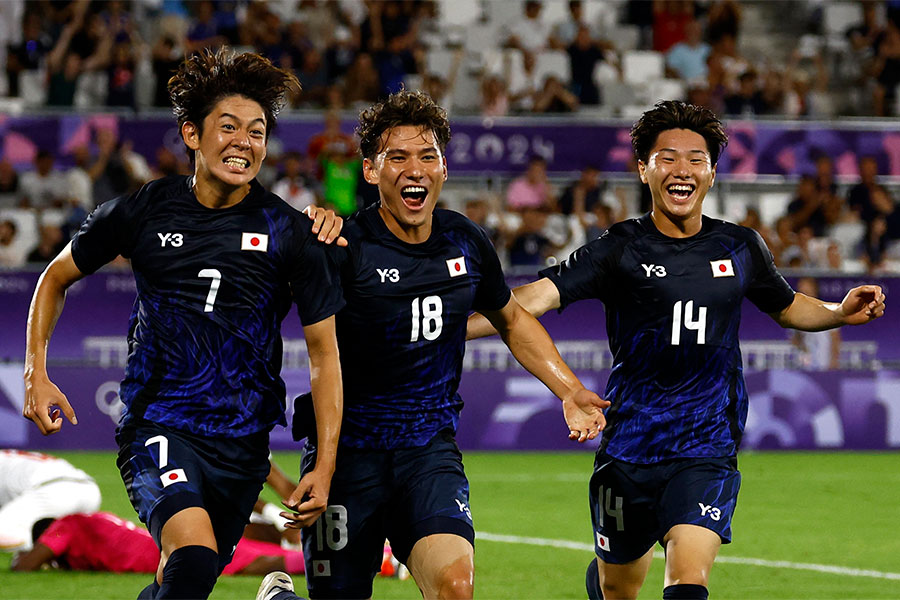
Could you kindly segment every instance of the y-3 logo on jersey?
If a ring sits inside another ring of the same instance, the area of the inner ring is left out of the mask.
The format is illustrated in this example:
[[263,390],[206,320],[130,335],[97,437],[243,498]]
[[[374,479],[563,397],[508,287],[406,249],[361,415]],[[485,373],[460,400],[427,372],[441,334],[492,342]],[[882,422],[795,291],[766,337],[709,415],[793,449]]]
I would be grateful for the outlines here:
[[660,278],[665,277],[667,274],[665,267],[661,265],[647,264],[641,264],[641,265],[645,271],[646,275],[648,278],[653,274]]
[[462,502],[458,499],[455,500],[459,508],[459,511],[465,513],[470,520],[472,519],[471,511],[466,503]]
[[161,242],[161,247],[166,247],[167,243],[173,247],[181,247],[183,244],[183,235],[180,233],[157,233],[158,236]]
[[698,503],[701,511],[701,516],[708,516],[714,520],[719,521],[722,515],[721,510],[718,508],[711,505],[705,505],[702,503]]
[[376,268],[376,270],[379,275],[381,279],[381,283],[385,283],[386,280],[395,283],[399,281],[400,277],[399,270],[395,268],[386,269]]

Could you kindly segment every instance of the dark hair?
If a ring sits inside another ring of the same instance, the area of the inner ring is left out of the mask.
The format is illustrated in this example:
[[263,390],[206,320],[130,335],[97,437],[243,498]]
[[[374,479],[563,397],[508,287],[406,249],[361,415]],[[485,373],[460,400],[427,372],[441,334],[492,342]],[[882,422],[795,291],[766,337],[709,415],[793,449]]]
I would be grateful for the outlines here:
[[645,112],[633,126],[631,130],[632,145],[637,159],[645,163],[649,160],[649,154],[661,132],[674,129],[682,129],[694,131],[705,139],[710,156],[712,165],[716,165],[718,159],[728,142],[728,137],[719,118],[709,109],[680,101],[664,100],[656,103],[653,108]]
[[360,139],[360,152],[364,158],[373,159],[381,149],[383,133],[396,127],[409,125],[432,131],[439,148],[443,153],[451,137],[450,126],[446,111],[432,100],[428,95],[421,91],[401,90],[361,112],[356,132]]
[[186,122],[194,123],[202,134],[203,121],[221,99],[234,95],[239,95],[259,103],[266,117],[266,134],[267,140],[275,124],[278,114],[286,103],[289,92],[300,90],[300,84],[296,76],[288,71],[274,66],[268,59],[253,53],[236,53],[224,46],[214,52],[207,48],[188,57],[182,62],[174,76],[169,79],[167,87],[179,128]]
[[32,539],[32,543],[36,543],[42,534],[48,529],[50,525],[57,520],[54,518],[42,518],[35,522],[33,526],[31,531]]

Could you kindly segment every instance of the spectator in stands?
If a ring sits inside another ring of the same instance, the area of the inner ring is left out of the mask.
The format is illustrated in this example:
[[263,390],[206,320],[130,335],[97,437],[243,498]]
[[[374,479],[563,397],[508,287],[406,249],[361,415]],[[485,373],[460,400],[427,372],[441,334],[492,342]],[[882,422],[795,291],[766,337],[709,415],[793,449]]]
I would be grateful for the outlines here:
[[302,60],[296,73],[303,86],[302,92],[299,96],[300,105],[324,106],[326,100],[329,83],[326,66],[321,53],[315,48],[309,48],[302,54]]
[[895,107],[897,96],[897,89],[900,84],[900,14],[888,19],[885,31],[878,44],[877,51],[872,68],[872,73],[876,83],[873,94],[874,111],[876,116],[890,116],[896,114]]
[[91,165],[90,151],[87,145],[82,144],[74,147],[72,155],[76,164],[65,172],[67,198],[89,213],[95,207],[93,196],[93,182],[90,171]]
[[581,104],[590,105],[600,104],[601,95],[594,78],[594,72],[598,63],[604,60],[605,43],[596,40],[592,37],[590,28],[583,24],[578,26],[575,36],[572,42],[565,48],[570,61],[571,83],[572,90]]
[[566,187],[559,199],[559,211],[565,215],[574,214],[578,216],[582,216],[592,211],[595,205],[602,203],[603,183],[600,179],[600,171],[596,166],[587,165],[582,170],[578,179]]
[[521,210],[521,223],[519,228],[509,239],[509,261],[512,266],[529,265],[543,265],[546,259],[552,252],[554,248],[550,241],[542,231],[547,221],[547,213],[544,207],[527,206]]
[[30,263],[36,263],[44,265],[48,264],[65,246],[67,242],[60,227],[52,224],[45,224],[40,227],[38,244],[28,255],[26,260]]
[[18,227],[14,221],[7,219],[0,222],[0,267],[5,268],[17,268],[25,265],[25,254],[19,243],[17,243]]
[[297,210],[301,211],[310,205],[316,204],[316,198],[313,181],[308,170],[304,168],[304,156],[299,152],[291,151],[286,153],[283,158],[283,177],[272,186],[271,191]]
[[328,44],[324,52],[324,60],[329,81],[333,82],[343,77],[347,72],[354,60],[359,50],[356,42],[353,37],[351,30],[347,27],[343,25],[339,25],[334,30],[333,36],[331,40]]
[[737,92],[732,94],[726,95],[724,99],[725,110],[725,114],[743,117],[752,117],[758,115],[764,114],[765,106],[762,99],[762,95],[757,85],[757,75],[755,71],[750,70],[740,75],[739,80],[739,88]]
[[365,52],[358,53],[347,71],[343,81],[343,100],[348,106],[368,105],[376,101],[381,91],[381,83],[371,55]]
[[837,193],[838,189],[835,181],[834,168],[834,162],[830,155],[824,152],[820,152],[815,158],[815,176],[814,178],[816,190],[822,192],[826,192],[833,195]]
[[487,234],[495,248],[500,252],[506,244],[505,239],[505,230],[501,218],[496,213],[491,210],[491,204],[486,198],[471,198],[466,201],[464,207],[464,214],[472,221],[481,227]]
[[763,222],[757,209],[747,206],[745,216],[738,224],[742,226],[748,227],[753,229],[758,232],[765,242],[768,248],[775,254],[778,245],[778,241],[774,232]]
[[858,162],[858,166],[860,177],[860,182],[851,188],[848,193],[848,207],[859,219],[868,224],[878,214],[871,199],[873,192],[878,186],[877,180],[878,174],[878,165],[876,157],[869,155],[861,157]]
[[534,96],[532,108],[532,112],[537,113],[554,113],[575,112],[579,107],[579,101],[578,96],[569,91],[557,76],[551,74],[545,76],[542,89]]
[[799,46],[793,51],[786,70],[785,99],[782,113],[788,116],[817,117],[830,116],[831,110],[828,105],[827,90],[829,79],[827,68],[820,52],[812,49]]
[[736,0],[715,0],[709,7],[707,18],[707,37],[711,44],[715,44],[722,36],[729,36],[735,40],[737,39],[740,33],[740,26],[742,18],[740,6]]
[[770,68],[764,73],[762,87],[760,91],[760,106],[761,114],[770,115],[782,114],[784,112],[785,96],[785,86],[782,72],[776,68]]
[[548,39],[548,47],[558,50],[565,50],[574,43],[578,33],[581,28],[588,28],[588,38],[599,38],[599,32],[594,30],[587,21],[584,14],[584,8],[582,0],[569,0],[568,5],[569,14],[567,18],[556,23],[552,26],[550,35]]
[[151,175],[149,166],[142,156],[133,151],[133,144],[130,140],[120,141],[115,131],[108,128],[98,128],[95,132],[95,139],[98,150],[98,155],[88,171],[94,183],[93,190],[93,198],[112,198],[135,191],[142,185],[148,181]]
[[340,215],[345,217],[354,213],[358,208],[357,192],[361,171],[361,159],[355,155],[349,155],[336,149],[330,150],[326,148],[319,155],[319,161],[322,171],[322,180],[324,205]]
[[101,43],[97,44],[90,56],[84,58],[71,48],[73,40],[84,25],[88,3],[73,3],[73,12],[71,20],[65,25],[51,52],[48,54],[46,62],[48,81],[46,105],[51,106],[73,106],[77,83],[82,73],[96,70],[102,67],[108,59],[111,42],[110,36],[104,36]]
[[160,107],[169,107],[169,100],[167,86],[169,78],[174,74],[183,57],[180,47],[174,36],[168,33],[163,33],[157,40],[152,49],[152,66],[155,82],[154,87],[153,106]]
[[46,56],[51,50],[53,46],[52,38],[43,28],[39,5],[31,5],[25,14],[22,25],[22,35],[20,43],[8,46],[6,69],[8,81],[9,95],[13,97],[21,96],[20,81],[20,75],[27,71],[37,71],[41,66]]
[[508,115],[510,108],[510,97],[507,84],[504,78],[499,75],[493,74],[486,74],[482,80],[481,85],[481,115],[485,117],[498,117]]
[[702,40],[702,25],[694,18],[685,25],[685,40],[673,45],[666,53],[666,67],[669,75],[687,81],[707,78],[708,72],[707,60],[711,52],[711,46]]
[[375,63],[381,85],[381,94],[385,96],[400,91],[403,87],[407,76],[420,72],[419,63],[422,59],[421,50],[414,48],[410,43],[410,39],[406,36],[399,36],[390,39],[384,50],[375,53]]
[[885,265],[888,240],[888,230],[887,221],[883,216],[879,215],[872,219],[867,225],[867,229],[862,241],[861,257],[868,273],[874,273],[883,269]]
[[676,44],[686,40],[688,23],[694,20],[694,2],[690,0],[653,0],[653,50],[664,53]]
[[830,196],[829,192],[817,189],[816,179],[805,174],[799,181],[795,197],[788,205],[787,212],[792,220],[792,228],[796,232],[807,226],[811,227],[816,236],[824,235],[827,222],[825,212],[826,199]]
[[788,215],[784,215],[776,220],[774,229],[775,235],[773,242],[769,247],[772,252],[775,259],[776,266],[781,267],[787,267],[787,262],[783,256],[784,250],[795,245],[796,245],[796,235],[794,231],[792,218]]
[[22,206],[36,209],[57,208],[62,207],[66,188],[64,175],[54,168],[54,157],[51,152],[44,150],[38,150],[34,162],[35,170],[24,173],[21,178],[20,194]]
[[506,34],[505,46],[520,50],[527,62],[529,56],[532,62],[537,54],[547,47],[551,31],[550,26],[541,19],[541,14],[543,7],[541,2],[537,0],[526,0],[523,5],[523,16],[518,20],[508,26]]
[[792,245],[784,247],[782,251],[781,258],[787,267],[794,268],[810,268],[815,266],[811,252],[810,243],[815,237],[812,227],[808,225],[804,225],[798,229]]
[[10,161],[3,158],[0,162],[0,209],[5,208],[12,208],[19,205],[19,176],[17,172]]
[[227,40],[220,32],[215,12],[215,6],[211,0],[201,0],[187,4],[192,11],[194,16],[187,32],[186,51],[190,54],[206,48],[213,48],[223,45]]
[[135,84],[137,67],[132,44],[127,41],[120,41],[113,46],[107,68],[107,85],[106,106],[136,108]]
[[[740,75],[750,70],[751,66],[748,60],[739,53],[734,35],[723,34],[716,41],[711,43],[711,50],[708,62],[710,84],[721,86],[724,90],[725,94],[735,92],[738,88],[738,79]],[[717,70],[713,73],[713,69]]]
[[547,163],[543,157],[535,155],[529,159],[525,173],[512,181],[507,189],[506,204],[507,209],[514,211],[522,211],[528,208],[541,209],[552,209],[556,203],[547,174]]
[[349,158],[355,155],[357,148],[356,139],[351,135],[342,131],[340,114],[336,111],[330,110],[324,114],[324,130],[312,136],[307,148],[307,155],[314,161],[318,161],[322,152]]
[[165,146],[160,146],[155,153],[155,163],[152,168],[151,179],[157,179],[173,175],[187,175],[191,173],[189,164],[178,155],[174,153]]

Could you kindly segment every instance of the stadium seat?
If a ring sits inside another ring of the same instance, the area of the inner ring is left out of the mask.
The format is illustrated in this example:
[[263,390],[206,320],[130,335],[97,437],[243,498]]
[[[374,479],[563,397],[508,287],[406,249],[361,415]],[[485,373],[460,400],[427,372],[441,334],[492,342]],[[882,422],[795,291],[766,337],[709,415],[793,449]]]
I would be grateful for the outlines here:
[[438,17],[442,29],[451,26],[467,26],[471,25],[481,18],[482,10],[481,3],[477,0],[438,0]]
[[682,80],[664,78],[651,82],[650,87],[650,102],[654,103],[659,100],[684,100],[686,91],[685,84]]
[[567,52],[561,51],[546,50],[537,55],[535,69],[538,82],[543,82],[548,75],[555,75],[566,85],[571,79],[571,65]]
[[612,43],[619,52],[633,51],[638,49],[640,42],[640,31],[637,25],[633,25],[619,24],[614,27],[610,27],[606,34],[607,39]]
[[823,31],[830,46],[833,41],[842,40],[846,40],[845,33],[852,26],[859,24],[863,21],[863,8],[861,3],[857,2],[835,2],[825,2],[823,8]]
[[30,108],[41,107],[45,105],[47,95],[45,70],[41,69],[35,70],[27,70],[20,73],[19,78],[19,82],[20,96],[25,106]]
[[39,239],[38,228],[38,223],[36,211],[29,209],[17,209],[4,209],[0,210],[0,221],[10,220],[15,223],[17,231],[14,243],[22,253],[27,255],[37,244]]
[[663,54],[655,51],[635,50],[631,50],[623,53],[622,58],[622,66],[623,76],[626,82],[639,85],[646,84],[664,77],[664,59]]
[[757,206],[761,221],[767,226],[774,227],[776,221],[787,213],[787,207],[792,198],[791,192],[764,192],[757,195]]

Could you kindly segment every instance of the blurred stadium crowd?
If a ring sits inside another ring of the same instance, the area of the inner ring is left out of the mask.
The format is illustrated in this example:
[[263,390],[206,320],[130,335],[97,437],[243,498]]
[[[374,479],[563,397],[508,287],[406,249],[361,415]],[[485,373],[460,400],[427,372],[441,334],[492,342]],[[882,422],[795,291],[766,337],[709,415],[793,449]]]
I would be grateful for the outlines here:
[[[299,209],[312,202],[329,205],[345,215],[376,198],[360,178],[355,139],[340,131],[340,118],[403,86],[426,90],[455,116],[478,115],[485,117],[561,113],[597,118],[635,116],[656,98],[681,98],[734,118],[791,118],[890,117],[898,114],[900,74],[900,0],[862,1],[609,0],[605,1],[526,0],[268,0],[132,0],[3,0],[0,4],[0,103],[6,111],[112,110],[137,113],[168,108],[167,78],[186,53],[224,44],[261,53],[297,74],[305,88],[291,106],[325,115],[322,130],[305,152],[282,153],[272,147],[261,181]],[[836,181],[833,158],[823,154],[811,172],[785,193],[780,217],[764,220],[753,206],[735,217],[762,233],[781,266],[853,272],[900,272],[900,219],[895,188],[883,185],[876,159],[860,157],[858,181]],[[41,150],[31,170],[0,162],[0,268],[50,260],[94,205],[161,175],[191,172],[184,158],[162,148],[149,161],[113,133],[98,131],[93,144],[76,149],[65,171],[54,166],[60,157]],[[535,265],[566,254],[617,221],[640,213],[650,206],[647,188],[587,168],[572,182],[548,175],[545,162],[535,156],[521,176],[481,190],[448,190],[447,203],[488,228],[507,265]]]

